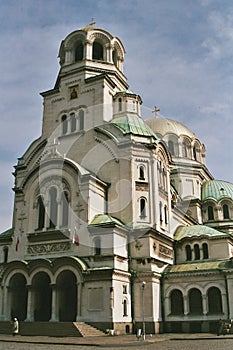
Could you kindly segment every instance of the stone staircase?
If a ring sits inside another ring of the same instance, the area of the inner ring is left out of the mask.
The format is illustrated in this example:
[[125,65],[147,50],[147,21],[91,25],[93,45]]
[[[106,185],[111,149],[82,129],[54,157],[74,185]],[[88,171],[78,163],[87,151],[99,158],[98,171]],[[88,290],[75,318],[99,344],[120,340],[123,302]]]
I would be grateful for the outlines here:
[[104,334],[103,332],[92,326],[84,322],[75,322],[73,323],[81,335],[82,337],[99,336],[103,336]]
[[[93,327],[83,322],[20,322],[20,335],[33,336],[43,336],[66,337],[82,337],[99,336],[103,336],[104,333]],[[0,321],[0,334],[12,334],[12,326],[11,322],[7,321]]]

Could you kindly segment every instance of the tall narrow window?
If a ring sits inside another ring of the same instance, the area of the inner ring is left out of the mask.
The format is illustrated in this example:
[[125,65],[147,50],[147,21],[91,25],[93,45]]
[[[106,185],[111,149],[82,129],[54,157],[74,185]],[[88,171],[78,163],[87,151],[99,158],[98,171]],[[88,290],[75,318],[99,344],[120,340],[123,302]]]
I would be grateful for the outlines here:
[[66,227],[68,226],[69,212],[69,207],[68,194],[65,192],[63,192],[62,195],[62,227]]
[[101,240],[98,236],[94,241],[94,255],[101,255]]
[[182,144],[182,149],[183,157],[186,158],[187,158],[187,146],[185,142]]
[[144,166],[140,166],[139,169],[139,179],[141,180],[145,180],[145,171]]
[[6,245],[3,249],[4,258],[3,262],[6,263],[8,262],[8,252],[9,250],[7,246]]
[[194,247],[194,259],[196,260],[200,260],[200,249],[198,244],[195,244]]
[[216,287],[210,287],[207,294],[208,298],[208,301],[209,313],[216,314],[222,313],[222,298],[221,291]]
[[209,258],[208,245],[207,243],[203,243],[202,245],[203,255],[203,259],[208,259]]
[[166,204],[164,207],[164,216],[165,224],[168,224],[168,212]]
[[116,67],[117,67],[117,53],[115,49],[112,51],[112,60]]
[[52,187],[49,192],[50,200],[50,223],[49,228],[55,228],[57,225],[57,214],[58,210],[57,201],[57,191],[55,187]]
[[160,200],[159,207],[160,221],[161,223],[163,220],[162,207],[162,203]]
[[65,115],[64,115],[62,117],[62,133],[64,136],[67,132],[68,128],[67,116]]
[[214,211],[212,206],[208,206],[208,220],[214,220]]
[[70,115],[71,127],[71,132],[77,131],[76,130],[76,120],[75,113],[73,113]]
[[103,47],[100,43],[95,41],[93,44],[93,53],[92,58],[98,60],[103,60]]
[[84,130],[84,112],[85,111],[81,110],[79,112],[79,127],[80,131]]
[[192,259],[192,253],[191,246],[190,245],[186,245],[185,247],[186,255],[186,261],[191,261]]
[[118,108],[119,112],[122,111],[122,98],[119,98],[118,101]]
[[38,229],[40,229],[44,228],[45,220],[45,209],[43,200],[42,196],[39,196],[38,199]]
[[225,219],[229,219],[230,218],[229,213],[229,208],[227,204],[224,204],[223,207],[223,218]]
[[193,148],[193,154],[194,160],[197,160],[197,153],[195,145]]
[[168,142],[168,148],[171,154],[171,155],[175,155],[174,144],[174,142],[170,140]]
[[75,61],[79,61],[83,60],[83,54],[84,48],[82,42],[78,42],[75,50]]
[[143,198],[141,198],[140,201],[140,217],[145,217],[146,215],[146,200]]
[[127,301],[125,298],[123,301],[123,316],[127,316],[128,314]]

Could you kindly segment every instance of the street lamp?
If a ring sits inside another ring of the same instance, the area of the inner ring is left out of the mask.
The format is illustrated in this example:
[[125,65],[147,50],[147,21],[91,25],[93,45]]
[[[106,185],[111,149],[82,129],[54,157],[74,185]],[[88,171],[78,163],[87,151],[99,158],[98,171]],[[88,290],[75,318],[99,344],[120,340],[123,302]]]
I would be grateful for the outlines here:
[[143,331],[143,340],[145,340],[145,336],[146,334],[145,329],[145,325],[144,310],[144,290],[146,283],[145,281],[142,281],[142,315]]

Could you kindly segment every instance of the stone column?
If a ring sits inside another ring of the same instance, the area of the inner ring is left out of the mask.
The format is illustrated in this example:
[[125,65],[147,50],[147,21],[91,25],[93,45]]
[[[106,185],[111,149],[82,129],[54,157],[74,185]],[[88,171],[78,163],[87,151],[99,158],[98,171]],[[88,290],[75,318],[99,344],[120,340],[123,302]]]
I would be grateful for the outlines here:
[[187,316],[189,313],[188,298],[186,294],[183,298],[184,304],[184,316]]
[[52,298],[51,313],[51,317],[50,322],[54,322],[59,321],[58,317],[58,313],[57,296],[57,291],[56,284],[51,284],[52,292]]
[[76,287],[77,289],[77,305],[76,320],[78,321],[81,316],[81,288],[82,290],[81,285],[81,283],[77,283]]
[[27,316],[25,321],[34,321],[33,308],[33,290],[31,285],[27,285],[28,294],[27,299]]
[[207,315],[208,311],[208,304],[207,306],[208,300],[205,294],[203,294],[202,299],[203,314],[206,315]]

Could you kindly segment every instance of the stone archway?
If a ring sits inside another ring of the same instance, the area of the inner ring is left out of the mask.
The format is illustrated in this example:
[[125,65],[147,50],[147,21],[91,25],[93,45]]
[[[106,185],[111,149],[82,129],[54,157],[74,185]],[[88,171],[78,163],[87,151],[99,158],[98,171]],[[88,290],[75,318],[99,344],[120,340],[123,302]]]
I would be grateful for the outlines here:
[[34,320],[37,321],[49,321],[51,317],[52,295],[52,291],[50,283],[51,282],[49,277],[47,273],[43,272],[38,272],[34,277],[32,282],[33,294]]
[[10,280],[9,285],[10,315],[12,320],[15,316],[20,321],[22,321],[26,319],[27,313],[27,294],[26,279],[24,275],[20,273],[16,273]]
[[66,270],[59,274],[56,285],[57,286],[58,306],[59,321],[67,322],[71,322],[76,321],[77,309],[77,282],[75,274],[72,271]]

